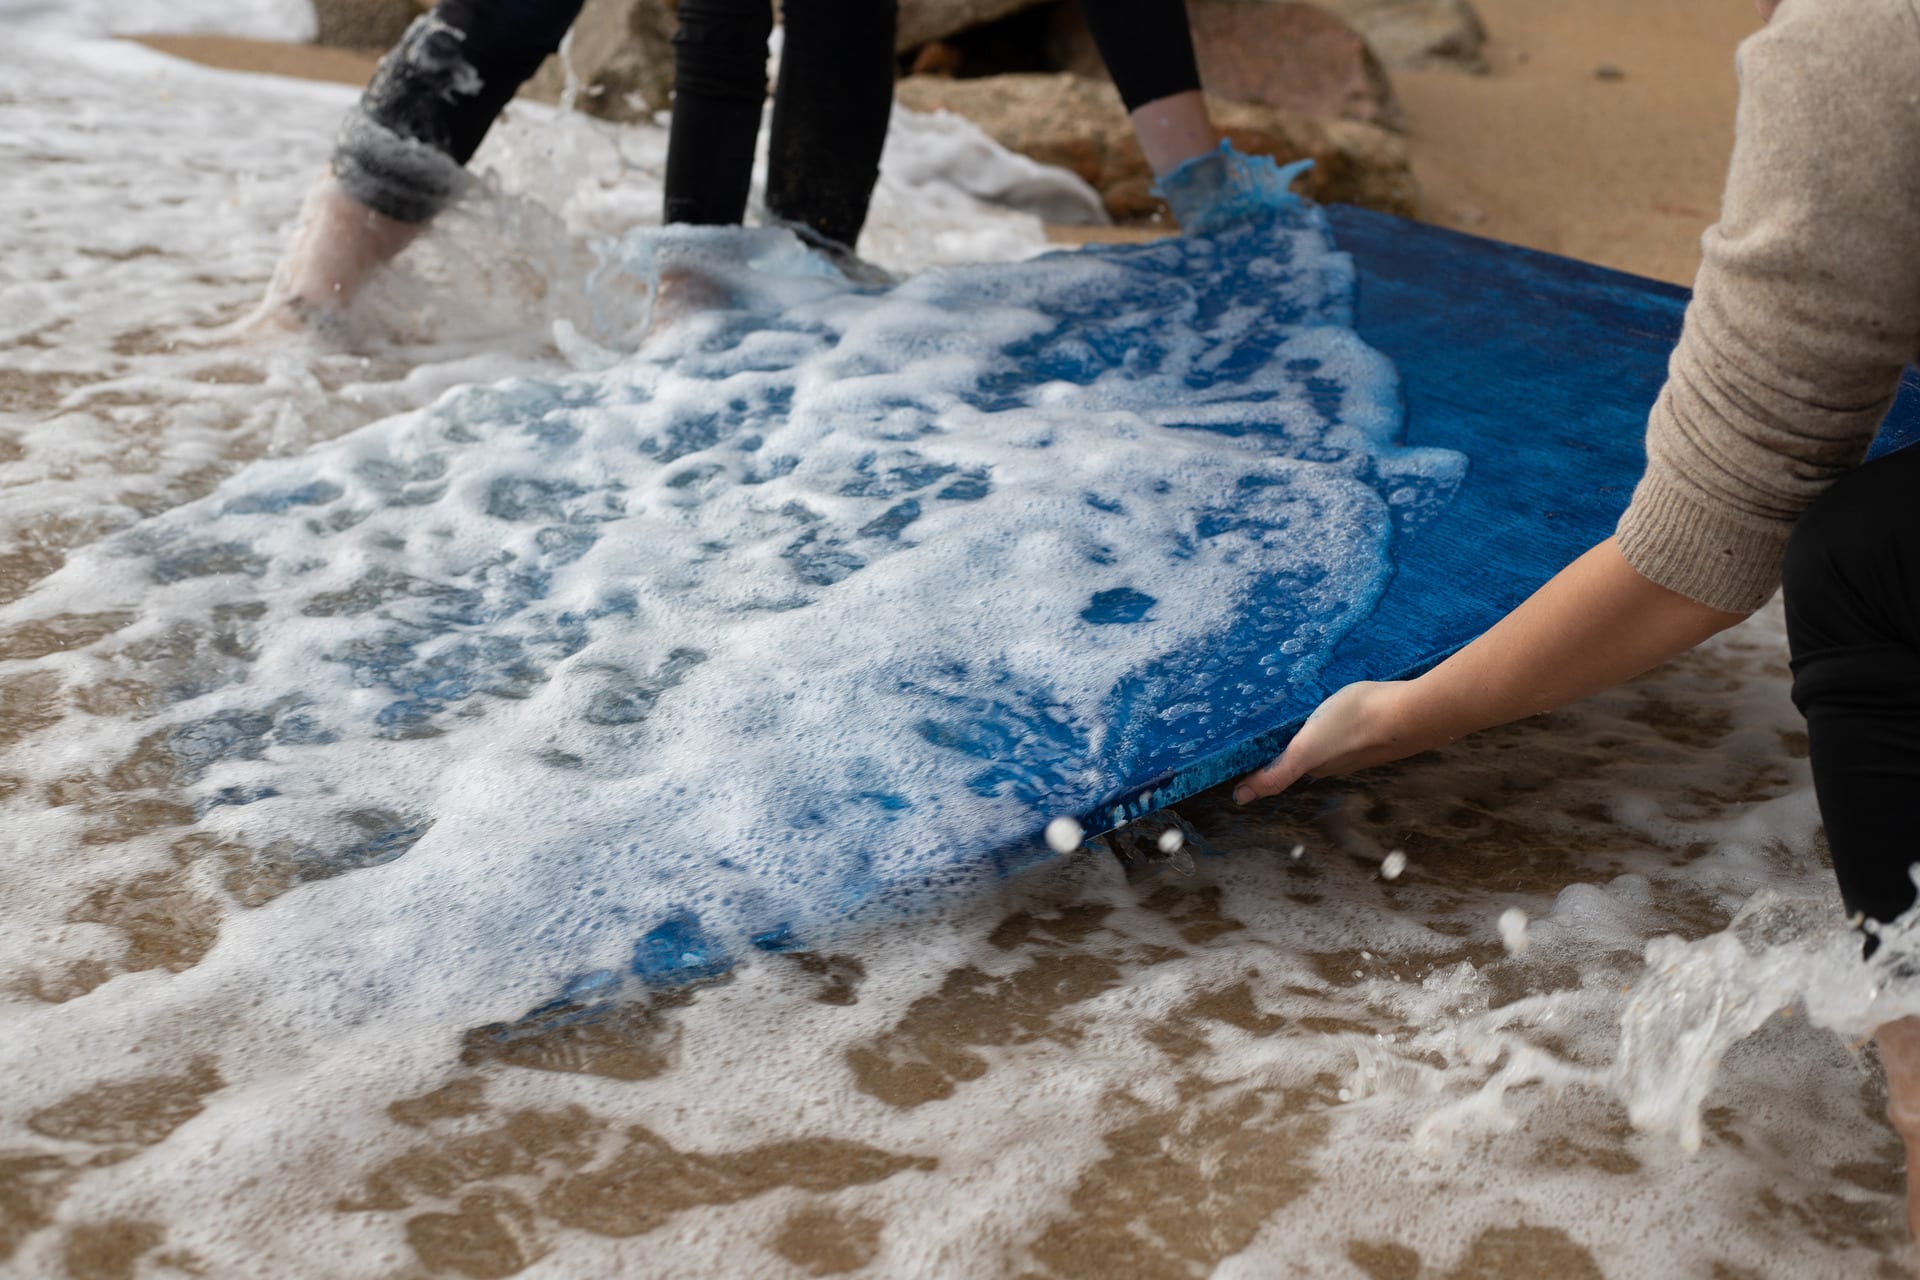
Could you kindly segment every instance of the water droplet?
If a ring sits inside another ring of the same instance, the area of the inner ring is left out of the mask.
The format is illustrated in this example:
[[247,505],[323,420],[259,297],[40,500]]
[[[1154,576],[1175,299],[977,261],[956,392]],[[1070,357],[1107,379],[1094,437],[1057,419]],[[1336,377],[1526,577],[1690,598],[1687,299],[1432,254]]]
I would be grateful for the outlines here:
[[1084,830],[1078,822],[1070,817],[1060,817],[1050,821],[1045,830],[1044,837],[1047,844],[1055,853],[1064,854],[1072,851],[1079,846],[1084,836]]
[[1503,945],[1510,955],[1518,956],[1526,950],[1529,944],[1528,917],[1521,909],[1514,907],[1503,911],[1498,920],[1498,929]]

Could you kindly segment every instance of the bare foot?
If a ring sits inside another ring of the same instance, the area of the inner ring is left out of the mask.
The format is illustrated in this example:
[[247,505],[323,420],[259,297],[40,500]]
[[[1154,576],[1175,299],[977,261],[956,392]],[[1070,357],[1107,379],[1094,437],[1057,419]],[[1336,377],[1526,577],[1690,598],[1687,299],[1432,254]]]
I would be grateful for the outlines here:
[[427,224],[402,222],[372,210],[345,192],[329,174],[316,184],[303,209],[301,220],[279,265],[260,309],[247,321],[247,332],[262,335],[278,333],[310,333],[336,339],[343,335],[345,313],[371,276],[415,239]]
[[1907,1155],[1907,1215],[1910,1233],[1915,1240],[1920,1240],[1920,1179],[1915,1176],[1920,1167],[1920,1017],[1909,1016],[1878,1027],[1875,1036],[1887,1080],[1889,1094],[1888,1115],[1890,1121],[1905,1143]]
[[732,291],[718,278],[691,265],[668,265],[660,268],[651,311],[649,334],[655,334],[701,312],[722,309],[732,304]]

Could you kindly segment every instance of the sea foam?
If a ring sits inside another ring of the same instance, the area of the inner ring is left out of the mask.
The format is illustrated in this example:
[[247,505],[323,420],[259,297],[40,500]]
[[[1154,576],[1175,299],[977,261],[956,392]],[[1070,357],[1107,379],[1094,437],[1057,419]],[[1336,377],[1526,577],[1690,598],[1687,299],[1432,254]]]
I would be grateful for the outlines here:
[[[126,609],[136,620],[63,664],[155,685],[165,705],[140,725],[153,790],[191,803],[200,833],[246,852],[247,874],[277,890],[324,881],[281,921],[285,945],[365,973],[386,999],[408,984],[366,957],[365,936],[393,939],[407,967],[459,967],[474,991],[516,979],[677,982],[722,971],[747,949],[813,944],[865,912],[914,910],[1043,856],[1041,826],[1112,801],[1312,680],[1334,642],[1366,613],[1387,577],[1394,534],[1442,504],[1463,459],[1395,445],[1397,387],[1391,366],[1350,331],[1351,268],[1304,204],[1222,238],[923,274],[887,291],[854,288],[780,230],[637,232],[617,255],[632,276],[698,289],[721,304],[660,330],[638,354],[597,372],[471,388],[291,458],[252,464],[203,500],[145,523],[72,563],[9,613]],[[1238,662],[1263,678],[1222,682],[1210,670]]]

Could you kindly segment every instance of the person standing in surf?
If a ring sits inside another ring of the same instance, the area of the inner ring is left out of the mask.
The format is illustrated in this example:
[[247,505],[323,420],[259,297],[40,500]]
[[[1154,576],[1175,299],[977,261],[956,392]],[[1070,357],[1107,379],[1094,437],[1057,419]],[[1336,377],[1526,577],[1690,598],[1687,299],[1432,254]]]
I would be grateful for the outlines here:
[[[385,57],[340,130],[331,163],[271,284],[263,318],[279,328],[323,327],[345,310],[374,273],[409,244],[468,184],[465,167],[501,110],[563,40],[583,0],[440,0]],[[853,250],[868,211],[891,111],[895,71],[896,0],[786,0],[781,9],[785,32],[771,126],[766,215],[846,270],[859,270]],[[676,77],[665,179],[664,222],[731,226],[744,220],[763,104],[771,13],[768,0],[681,0],[674,43]],[[1207,114],[1183,0],[1093,0],[1086,7],[1089,26],[1115,78],[1152,171],[1162,180],[1187,167],[1168,192],[1176,214],[1185,223],[1222,187],[1232,156],[1219,156],[1220,136]]]
[[[1742,44],[1736,139],[1719,222],[1706,233],[1694,297],[1647,431],[1648,465],[1613,536],[1588,551],[1472,644],[1417,680],[1350,684],[1323,702],[1279,757],[1235,786],[1238,802],[1279,793],[1308,775],[1338,775],[1442,746],[1470,733],[1558,707],[1630,679],[1748,617],[1784,585],[1795,703],[1807,718],[1812,775],[1842,897],[1857,922],[1888,923],[1914,906],[1920,829],[1920,447],[1861,464],[1920,344],[1920,7],[1912,0],[1758,0],[1765,27]],[[1920,1231],[1920,1017],[1882,1024],[1876,1034],[1889,1085],[1889,1118],[1908,1146],[1908,1225]]]

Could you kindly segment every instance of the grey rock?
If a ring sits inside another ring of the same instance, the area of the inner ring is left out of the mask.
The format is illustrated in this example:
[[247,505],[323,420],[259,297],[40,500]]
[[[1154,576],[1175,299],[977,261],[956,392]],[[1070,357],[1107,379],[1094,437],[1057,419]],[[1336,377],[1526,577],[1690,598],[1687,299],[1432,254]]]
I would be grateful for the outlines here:
[[[1342,19],[1318,5],[1287,0],[1188,0],[1187,11],[1202,83],[1209,94],[1229,100],[1281,108],[1310,115],[1356,120],[1398,129],[1404,121],[1386,72],[1364,38]],[[1052,66],[1095,78],[1107,73],[1078,3],[1061,3],[1050,16],[1046,53]]]
[[528,96],[551,103],[560,100],[567,83],[566,65],[570,63],[578,82],[574,106],[585,113],[615,121],[649,120],[655,112],[669,108],[674,76],[671,41],[676,22],[676,7],[672,0],[587,0],[565,46],[566,63],[557,55],[547,60],[522,92]]
[[1487,38],[1484,25],[1468,0],[1314,0],[1321,7],[1341,17],[1362,34],[1388,69],[1454,69],[1480,74],[1488,69],[1482,52]]

